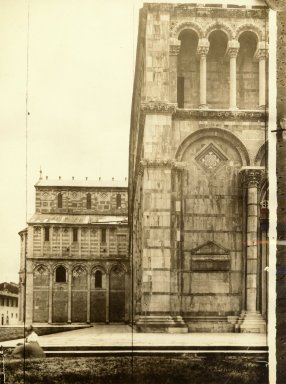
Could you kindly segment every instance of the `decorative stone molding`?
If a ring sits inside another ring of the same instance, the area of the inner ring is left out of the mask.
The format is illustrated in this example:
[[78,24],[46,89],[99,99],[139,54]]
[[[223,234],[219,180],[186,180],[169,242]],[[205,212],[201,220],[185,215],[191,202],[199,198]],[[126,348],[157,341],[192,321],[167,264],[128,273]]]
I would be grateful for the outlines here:
[[279,11],[281,11],[286,10],[286,5],[285,0],[265,0],[269,7],[274,10]]
[[175,113],[177,105],[178,104],[172,103],[168,103],[157,101],[151,101],[149,102],[145,102],[141,103],[141,111],[145,114],[159,114],[157,113],[166,114],[171,114]]
[[173,115],[173,119],[177,119],[186,120],[194,118],[199,119],[206,120],[210,119],[227,120],[253,121],[266,121],[267,117],[267,113],[263,110],[259,111],[255,111],[239,110],[235,111],[225,110],[211,110],[189,109],[177,109]]
[[209,50],[209,46],[210,44],[208,39],[204,38],[203,38],[199,40],[197,50],[197,55],[200,56],[206,56]]
[[201,39],[202,38],[204,34],[202,29],[199,24],[196,23],[192,21],[180,21],[182,22],[172,23],[171,26],[171,35],[177,38],[177,40],[179,36],[182,31],[187,30],[192,30],[197,34],[199,39]]
[[41,231],[41,227],[39,226],[34,226],[33,228],[35,233],[37,233]]
[[240,172],[242,184],[246,186],[247,188],[252,187],[257,187],[261,184],[264,179],[266,174],[265,169],[264,167],[243,167]]
[[170,159],[165,160],[161,159],[150,160],[148,159],[142,159],[140,162],[140,171],[142,172],[144,168],[168,168],[180,170],[186,169],[187,165],[185,162],[180,162]]
[[228,38],[228,40],[233,40],[234,38],[235,33],[233,29],[228,25],[225,23],[217,21],[216,21],[207,26],[207,27],[204,32],[204,37],[207,38],[208,38],[210,34],[214,31],[219,30],[225,32]]
[[231,58],[232,56],[233,58],[237,57],[237,56],[239,49],[240,44],[239,43],[237,40],[232,40],[228,42],[227,50],[226,55],[227,55]]
[[248,23],[246,24],[240,25],[237,29],[235,33],[235,39],[238,40],[240,35],[245,32],[253,32],[257,37],[259,42],[266,40],[266,31],[263,29],[252,23]]

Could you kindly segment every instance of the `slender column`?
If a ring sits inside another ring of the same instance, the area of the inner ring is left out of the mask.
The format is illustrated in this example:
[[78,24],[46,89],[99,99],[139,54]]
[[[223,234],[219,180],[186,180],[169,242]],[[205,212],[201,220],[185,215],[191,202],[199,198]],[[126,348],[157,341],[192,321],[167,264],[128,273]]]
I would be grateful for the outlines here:
[[53,310],[52,312],[53,304],[53,270],[54,269],[50,268],[49,281],[49,300],[48,307],[49,305],[48,318],[48,323],[52,324],[52,316]]
[[237,40],[233,40],[228,43],[227,53],[230,59],[230,76],[229,83],[230,81],[229,94],[229,108],[232,109],[237,109],[237,89],[236,85],[237,81],[237,75],[236,64],[237,56],[239,48],[239,43]]
[[246,236],[247,245],[246,252],[246,311],[244,315],[244,318],[240,327],[242,332],[265,332],[265,323],[257,310],[257,296],[258,252],[258,188],[265,173],[264,167],[258,167],[252,168],[248,167],[244,167],[241,172],[243,182],[247,189],[247,193]]
[[170,102],[175,103],[177,103],[177,80],[178,74],[177,70],[178,66],[178,55],[180,51],[180,47],[181,41],[176,39],[172,39],[171,44],[169,49],[170,61],[170,73],[169,86],[169,90]]
[[199,42],[197,50],[197,54],[200,58],[200,108],[207,108],[207,55],[209,48],[209,41],[206,39],[200,39]]
[[109,305],[110,289],[110,275],[108,272],[106,275],[106,323],[109,323]]
[[70,269],[68,271],[68,323],[71,323],[71,310],[72,288],[72,273]]
[[266,60],[268,53],[268,44],[265,42],[259,42],[258,45],[255,55],[255,57],[259,62],[259,107],[260,109],[264,109],[266,105]]
[[88,270],[87,279],[87,323],[90,323],[90,297],[91,281],[91,272],[92,271]]

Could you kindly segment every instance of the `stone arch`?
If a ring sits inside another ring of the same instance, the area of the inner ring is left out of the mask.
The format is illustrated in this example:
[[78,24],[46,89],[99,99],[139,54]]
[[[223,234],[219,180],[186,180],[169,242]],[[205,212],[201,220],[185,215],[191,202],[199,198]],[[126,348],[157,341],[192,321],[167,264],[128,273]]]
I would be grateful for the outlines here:
[[265,31],[261,29],[256,25],[255,25],[248,23],[249,24],[244,24],[238,27],[236,31],[235,32],[235,39],[238,40],[241,34],[245,32],[251,32],[255,34],[257,38],[257,41],[260,42],[266,40],[266,38]]
[[122,268],[125,273],[127,273],[128,272],[126,267],[123,263],[119,263],[117,262],[112,264],[111,264],[109,268],[109,272],[110,274],[112,270],[113,271],[116,268]]
[[49,272],[49,268],[48,265],[47,265],[43,263],[38,263],[34,265],[33,270],[34,273],[44,273],[45,271]]
[[107,274],[108,271],[106,270],[108,269],[104,268],[106,267],[100,264],[94,264],[96,265],[92,266],[91,270],[91,274],[93,274],[98,270],[100,270],[102,273]]
[[190,30],[194,31],[197,35],[199,39],[203,38],[204,34],[202,29],[197,23],[190,21],[186,21],[178,24],[175,28],[173,32],[173,36],[177,39],[179,39],[179,35],[182,34],[180,33],[186,30]]
[[72,266],[72,275],[76,270],[80,270],[80,272],[84,272],[86,273],[88,272],[86,266],[80,263],[78,263]]
[[202,37],[209,38],[210,34],[215,31],[218,30],[219,30],[223,32],[227,35],[229,41],[234,39],[234,31],[227,25],[223,23],[217,21],[213,23],[212,23],[208,26],[207,27],[204,33],[204,36]]
[[257,166],[261,166],[261,164],[267,154],[268,145],[268,141],[267,141],[263,143],[256,154],[255,158],[254,159],[254,165]]
[[207,128],[193,133],[188,136],[179,146],[176,153],[175,158],[179,161],[181,160],[185,152],[191,144],[200,139],[207,136],[218,136],[223,140],[229,143],[238,153],[241,159],[243,166],[247,166],[250,165],[250,160],[248,152],[245,146],[235,135],[228,131],[223,129],[217,128]]

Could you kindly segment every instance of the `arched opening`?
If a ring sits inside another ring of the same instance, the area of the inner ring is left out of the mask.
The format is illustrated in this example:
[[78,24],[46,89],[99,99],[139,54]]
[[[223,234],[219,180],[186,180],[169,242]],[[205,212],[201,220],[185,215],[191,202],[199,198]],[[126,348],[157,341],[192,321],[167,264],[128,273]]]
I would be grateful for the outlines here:
[[65,267],[61,266],[58,266],[56,269],[55,278],[55,282],[60,283],[66,283],[66,271]]
[[102,288],[102,272],[99,270],[98,269],[95,273],[95,288]]
[[196,33],[192,30],[185,30],[180,33],[179,38],[181,41],[180,51],[178,56],[177,85],[177,100],[179,108],[193,108],[199,106],[199,63],[196,56],[197,49],[198,43],[198,37]]
[[58,208],[62,208],[63,204],[63,198],[62,193],[58,193],[57,198],[57,206]]
[[107,314],[107,288],[106,275],[104,270],[100,266],[96,266],[93,270],[91,276],[91,282],[90,305],[90,320],[92,323],[97,322],[104,322],[108,321]]
[[229,61],[225,59],[226,49],[227,51],[228,37],[224,32],[220,30],[212,31],[209,37],[210,46],[207,58],[207,103],[212,109],[229,108]]
[[91,194],[89,193],[87,193],[86,198],[86,207],[87,209],[91,209]]
[[258,61],[255,61],[254,56],[257,46],[257,36],[252,32],[244,32],[240,35],[239,40],[240,46],[237,59],[237,104],[240,109],[250,109],[257,108],[259,104],[259,65]]

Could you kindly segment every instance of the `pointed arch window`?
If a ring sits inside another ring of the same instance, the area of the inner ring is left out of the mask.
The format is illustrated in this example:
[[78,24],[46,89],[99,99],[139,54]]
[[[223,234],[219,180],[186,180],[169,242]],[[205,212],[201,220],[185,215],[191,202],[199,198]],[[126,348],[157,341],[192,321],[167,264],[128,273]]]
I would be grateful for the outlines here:
[[58,266],[56,269],[55,281],[58,283],[66,283],[67,278],[66,275],[66,271],[65,267],[61,266]]
[[87,193],[86,198],[86,207],[87,209],[91,209],[91,194],[89,193]]
[[102,288],[102,272],[99,270],[98,269],[95,273],[95,288]]
[[58,193],[57,198],[57,206],[58,208],[62,208],[63,204],[63,198],[62,193]]

